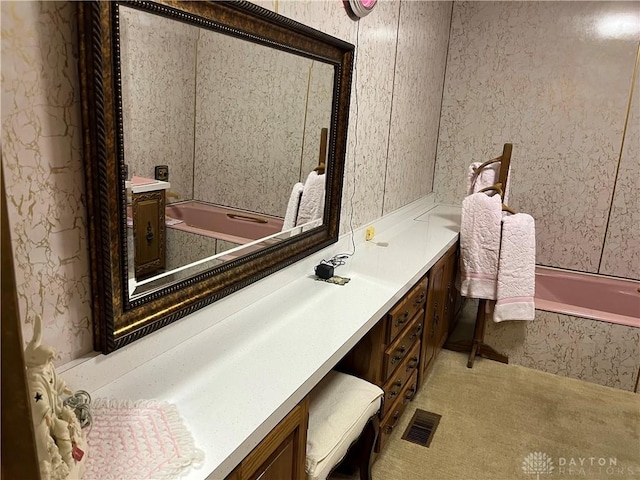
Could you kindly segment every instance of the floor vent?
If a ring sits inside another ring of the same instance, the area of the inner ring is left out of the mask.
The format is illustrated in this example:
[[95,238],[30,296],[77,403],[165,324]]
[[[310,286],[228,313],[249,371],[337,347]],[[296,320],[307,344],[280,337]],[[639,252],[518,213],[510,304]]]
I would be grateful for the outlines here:
[[408,427],[404,433],[402,439],[418,444],[422,446],[429,447],[441,418],[441,415],[417,409]]

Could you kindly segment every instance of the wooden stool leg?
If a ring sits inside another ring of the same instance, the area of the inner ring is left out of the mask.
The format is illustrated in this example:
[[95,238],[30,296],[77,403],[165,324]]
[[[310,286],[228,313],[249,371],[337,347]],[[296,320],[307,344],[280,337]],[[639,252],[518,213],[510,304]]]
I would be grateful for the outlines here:
[[374,415],[369,421],[365,427],[359,440],[360,474],[360,480],[371,480],[371,458],[379,431],[379,420],[377,415]]

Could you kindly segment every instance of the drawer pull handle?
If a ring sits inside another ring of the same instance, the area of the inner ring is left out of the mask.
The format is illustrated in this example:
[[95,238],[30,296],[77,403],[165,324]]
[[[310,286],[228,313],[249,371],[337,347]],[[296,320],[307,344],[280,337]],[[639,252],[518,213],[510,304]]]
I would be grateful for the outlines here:
[[389,392],[389,398],[392,399],[396,397],[398,393],[397,391],[393,390]]
[[411,401],[415,395],[416,391],[416,385],[414,384],[408,391],[406,395],[405,396],[405,401]]
[[390,434],[393,430],[396,425],[397,421],[401,412],[397,411],[393,414],[394,423],[385,427],[385,432],[386,434]]
[[424,303],[425,298],[425,294],[424,292],[415,300],[414,305],[417,306],[422,305],[420,304]]
[[414,369],[418,364],[418,357],[414,357],[410,360],[412,361],[407,365],[406,371],[410,371]]
[[148,243],[151,243],[153,240],[154,236],[152,227],[150,221],[149,221],[147,226],[146,233],[146,239]]
[[405,323],[408,319],[409,315],[409,310],[405,311],[402,317],[396,320],[395,325],[396,328],[399,327]]
[[406,347],[403,345],[396,349],[397,354],[393,356],[391,360],[391,364],[395,364],[396,363],[403,358],[406,351]]
[[412,340],[419,336],[419,335],[422,331],[423,326],[421,323],[416,329],[415,331],[409,338]]

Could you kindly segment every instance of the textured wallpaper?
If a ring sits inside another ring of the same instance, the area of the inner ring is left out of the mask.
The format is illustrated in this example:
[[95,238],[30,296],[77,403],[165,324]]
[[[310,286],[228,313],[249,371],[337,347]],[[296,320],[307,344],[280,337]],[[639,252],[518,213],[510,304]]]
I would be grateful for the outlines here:
[[640,280],[640,128],[640,74],[635,77],[635,85],[621,158],[603,254],[599,273],[620,276]]
[[402,2],[400,10],[400,24],[397,49],[389,150],[387,159],[384,204],[384,213],[388,213],[417,199],[432,191],[433,175],[438,137],[438,133],[452,4],[448,2]]
[[442,201],[460,203],[464,193],[464,177],[467,166],[473,161],[482,161],[499,155],[505,142],[514,143],[511,179],[511,204],[515,208],[532,214],[536,220],[538,263],[597,273],[602,249],[622,137],[630,83],[638,41],[637,34],[613,37],[625,30],[615,26],[621,19],[638,15],[637,2],[456,2],[454,6],[443,103],[434,189]]
[[82,153],[82,138],[79,82],[77,69],[76,6],[70,3],[46,2],[1,2],[2,22],[2,162],[6,181],[7,203],[14,256],[20,312],[25,340],[31,340],[34,316],[39,314],[43,317],[44,335],[43,342],[57,348],[56,364],[62,364],[92,350],[91,311]]
[[349,151],[347,158],[345,191],[342,206],[343,216],[341,220],[343,233],[348,230],[351,208],[353,202],[353,227],[358,227],[380,216],[382,212],[385,190],[384,182],[389,140],[389,128],[391,116],[396,43],[400,5],[400,1],[378,2],[375,10],[357,24],[356,38],[358,44],[351,97],[351,106],[349,141],[353,149]]
[[634,392],[636,378],[640,367],[640,329],[633,327],[549,312],[536,310],[535,322],[511,321],[499,323],[487,322],[486,341],[498,351],[508,356],[511,363],[551,373]]
[[[154,179],[154,166],[159,165],[168,165],[171,191],[179,195],[181,200],[193,198],[194,103],[195,87],[196,44],[199,34],[199,28],[122,6],[120,6],[122,84],[125,160],[128,165],[130,178],[135,175]],[[176,199],[169,197],[168,202]]]
[[[196,130],[195,135],[194,197],[199,200],[284,217],[292,186],[299,180],[305,119],[307,88],[312,60],[215,32],[202,30],[198,45]],[[331,100],[324,106],[330,112]]]
[[[334,66],[316,61],[311,61],[308,71],[308,85],[306,99],[305,117],[299,181],[304,182],[310,172],[318,166],[319,160],[321,133],[322,128],[330,129],[334,71]],[[328,134],[330,139],[330,130]],[[291,190],[289,187],[289,195]]]
[[[84,199],[79,85],[77,67],[76,4],[68,2],[6,2],[2,3],[2,136],[3,159],[16,272],[25,337],[30,339],[32,319],[37,312],[44,316],[45,342],[54,345],[59,353],[58,363],[64,363],[92,350],[90,288]],[[354,77],[357,88],[352,89],[347,159],[340,232],[348,231],[351,196],[354,204],[353,226],[358,227],[381,216],[385,196],[389,196],[393,208],[397,208],[429,190],[431,185],[430,170],[418,168],[421,163],[430,164],[429,153],[413,150],[393,159],[393,170],[406,178],[424,175],[422,179],[411,178],[410,183],[385,181],[391,117],[399,125],[430,117],[433,105],[425,103],[426,114],[420,109],[395,108],[392,101],[409,102],[416,84],[421,88],[422,81],[401,75],[396,76],[394,85],[396,48],[411,45],[413,54],[399,63],[419,60],[437,64],[446,50],[450,3],[426,3],[422,6],[399,0],[381,0],[370,15],[357,22],[349,18],[342,2],[333,0],[305,1],[263,0],[259,4],[281,14],[357,45]],[[171,168],[172,189],[184,196],[188,188],[179,187],[181,168]],[[436,13],[436,18],[422,14],[418,17],[426,23],[421,27],[410,15],[417,7]],[[434,121],[427,126],[431,136],[436,127]],[[398,28],[404,43],[397,47]],[[412,70],[416,76],[424,71],[422,67]],[[402,131],[393,131],[391,137],[402,135]],[[399,23],[402,8],[406,18]],[[412,84],[410,88],[403,88],[404,81]],[[434,42],[421,44],[427,37]]]

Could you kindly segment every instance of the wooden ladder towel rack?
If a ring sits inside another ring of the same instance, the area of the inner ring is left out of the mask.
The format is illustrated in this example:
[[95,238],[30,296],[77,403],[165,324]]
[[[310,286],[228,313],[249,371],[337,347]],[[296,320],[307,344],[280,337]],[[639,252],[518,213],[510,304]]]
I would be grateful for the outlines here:
[[[508,357],[498,352],[484,341],[486,321],[486,311],[489,300],[483,299],[479,299],[478,310],[476,316],[473,339],[450,343],[445,344],[444,348],[454,351],[463,352],[469,352],[469,356],[467,367],[472,368],[477,355],[503,363],[508,363]],[[506,188],[513,145],[508,143],[503,146],[503,152],[501,156],[483,163],[478,170],[492,163],[500,162],[500,167],[498,181],[501,187],[498,191],[504,201],[504,192]]]

